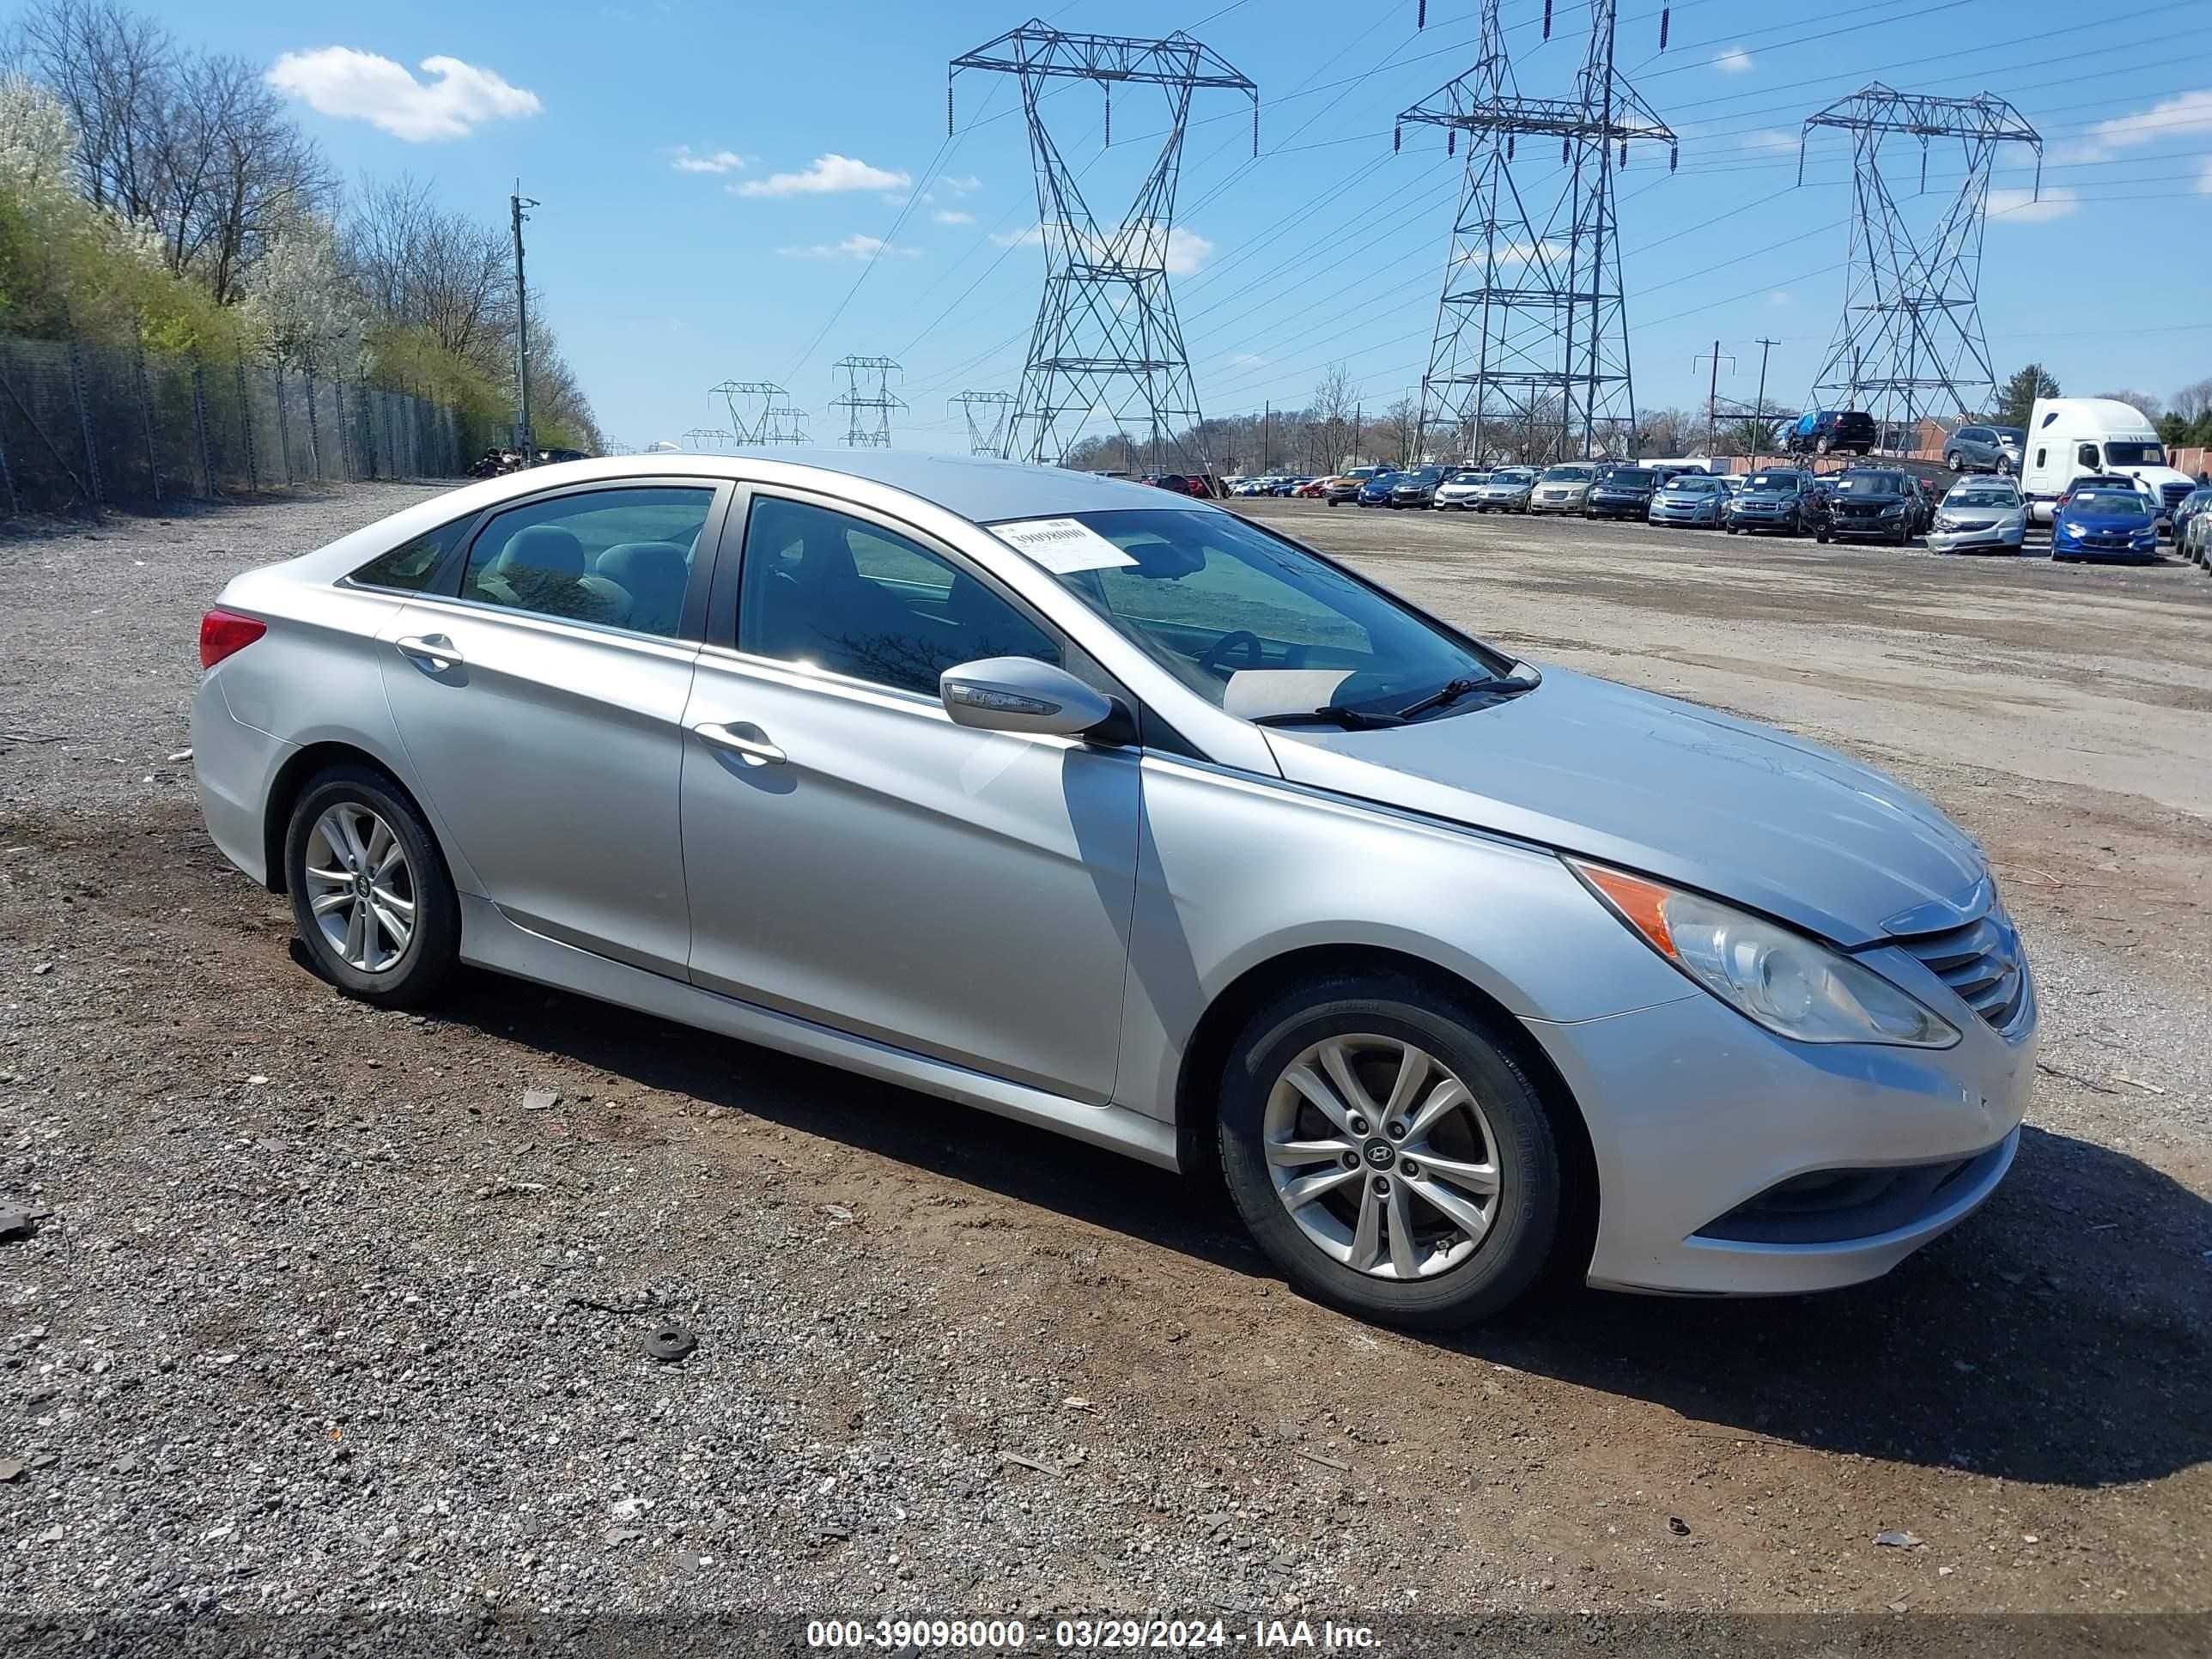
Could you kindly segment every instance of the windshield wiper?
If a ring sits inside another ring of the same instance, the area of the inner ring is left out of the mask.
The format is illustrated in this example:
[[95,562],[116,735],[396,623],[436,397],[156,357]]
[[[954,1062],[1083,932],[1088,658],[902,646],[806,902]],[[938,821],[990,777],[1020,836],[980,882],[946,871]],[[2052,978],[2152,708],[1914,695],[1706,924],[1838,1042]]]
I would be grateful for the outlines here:
[[1453,678],[1435,692],[1396,711],[1396,719],[1406,721],[1432,709],[1446,707],[1462,697],[1481,691],[1515,693],[1530,689],[1529,683],[1498,676]]
[[1308,710],[1262,714],[1251,718],[1254,725],[1279,726],[1315,723],[1338,724],[1348,732],[1395,726],[1405,723],[1403,715],[1389,713],[1370,713],[1334,703]]

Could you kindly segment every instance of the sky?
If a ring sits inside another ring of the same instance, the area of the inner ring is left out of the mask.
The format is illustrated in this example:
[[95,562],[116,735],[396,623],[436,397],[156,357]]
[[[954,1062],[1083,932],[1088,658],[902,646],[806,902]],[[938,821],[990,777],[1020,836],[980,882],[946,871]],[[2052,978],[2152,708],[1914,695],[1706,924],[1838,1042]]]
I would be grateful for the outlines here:
[[[502,222],[515,180],[538,202],[526,230],[534,307],[550,316],[610,439],[638,447],[727,420],[709,387],[732,379],[785,386],[817,442],[842,438],[836,362],[850,354],[896,359],[896,445],[964,449],[958,391],[1017,389],[1044,270],[1028,136],[1012,77],[963,71],[946,137],[946,65],[1033,14],[974,0],[750,0],[724,4],[384,1],[375,7],[303,8],[294,0],[167,0],[155,9],[182,40],[260,60],[342,173],[427,179],[445,202]],[[2212,66],[2200,0],[2132,4],[2094,17],[2057,0],[1875,0],[1840,9],[1676,0],[1662,53],[1659,0],[1621,0],[1616,63],[1681,141],[1677,173],[1660,146],[1634,147],[1617,196],[1638,406],[1703,407],[1717,339],[1722,398],[1753,398],[1765,338],[1769,398],[1807,401],[1843,308],[1851,172],[1847,140],[1816,135],[1797,183],[1802,118],[1875,79],[1906,91],[2006,97],[2044,137],[2040,201],[2033,152],[2008,145],[1994,177],[1979,293],[1996,375],[2040,360],[2071,393],[2134,387],[2161,397],[2212,372],[2212,327],[2203,302],[2212,259]],[[1169,272],[1202,405],[1210,416],[1304,404],[1323,370],[1342,362],[1370,410],[1417,388],[1429,349],[1462,167],[1435,127],[1409,126],[1394,155],[1393,118],[1472,65],[1479,11],[1473,0],[1395,0],[1347,8],[1339,0],[1028,0],[1054,27],[1156,36],[1186,28],[1259,86],[1261,155],[1253,160],[1250,102],[1233,90],[1200,90],[1191,108]],[[1108,149],[1099,88],[1066,82],[1041,110],[1100,222],[1118,221],[1165,127],[1157,90],[1123,87]],[[1556,0],[1553,39],[1542,39],[1543,0],[1504,0],[1505,40],[1522,95],[1571,96],[1589,27],[1584,0]],[[1925,196],[1914,159],[1891,173],[1906,213],[1938,216],[1961,173],[1955,145],[1931,152]],[[1518,147],[1536,195],[1548,164]]]

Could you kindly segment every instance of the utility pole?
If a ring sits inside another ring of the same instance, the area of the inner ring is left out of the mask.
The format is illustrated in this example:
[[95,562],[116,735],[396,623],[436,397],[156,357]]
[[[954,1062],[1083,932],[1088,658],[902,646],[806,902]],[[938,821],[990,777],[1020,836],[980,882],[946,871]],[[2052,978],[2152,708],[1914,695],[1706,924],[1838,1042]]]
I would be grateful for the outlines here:
[[1354,423],[1351,449],[1351,465],[1358,465],[1362,419],[1364,413],[1364,404],[1356,404]]
[[1717,387],[1718,364],[1724,355],[1734,370],[1735,362],[1734,356],[1723,353],[1720,341],[1716,339],[1710,354],[1698,354],[1693,357],[1693,368],[1696,362],[1705,360],[1709,355],[1713,364],[1709,385],[1707,457],[1711,459],[1715,447],[1717,429]]
[[1261,471],[1263,474],[1268,471],[1272,459],[1272,410],[1271,403],[1263,402],[1263,445]]
[[526,465],[534,464],[536,449],[530,404],[527,289],[525,277],[523,225],[528,216],[524,210],[539,205],[536,200],[521,197],[519,177],[510,199],[517,311],[516,360],[517,391],[514,441]]
[[1781,342],[1762,337],[1758,341],[1762,349],[1758,397],[1754,406],[1757,435],[1754,439],[1754,450],[1752,458],[1752,471],[1757,471],[1762,450],[1761,444],[1766,431],[1767,415],[1764,404],[1764,390],[1766,380],[1768,356],[1771,347]]

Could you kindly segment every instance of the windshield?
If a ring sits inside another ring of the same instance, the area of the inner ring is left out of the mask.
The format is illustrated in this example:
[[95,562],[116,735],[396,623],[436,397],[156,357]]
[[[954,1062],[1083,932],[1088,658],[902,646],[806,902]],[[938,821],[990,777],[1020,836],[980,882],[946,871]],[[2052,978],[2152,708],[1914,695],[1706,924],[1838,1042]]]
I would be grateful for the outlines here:
[[1488,474],[1479,471],[1463,469],[1452,474],[1449,481],[1455,483],[1478,483],[1486,481]]
[[1541,483],[1571,483],[1589,481],[1593,476],[1593,470],[1588,466],[1572,465],[1562,465],[1550,468],[1542,474]]
[[1954,489],[1944,499],[1946,507],[2010,507],[2021,505],[2021,499],[2016,492],[2006,488],[1984,485]]
[[1656,475],[1649,471],[1629,468],[1614,468],[1605,473],[1600,482],[1611,486],[1632,489],[1650,487],[1656,483]]
[[2023,428],[2014,427],[1996,427],[1990,428],[1995,439],[2002,444],[2007,444],[2018,448],[2024,441],[2026,434]]
[[1678,476],[1668,481],[1665,488],[1668,492],[1676,494],[1690,494],[1710,493],[1721,488],[1720,481],[1717,477],[1703,474],[1687,475]]
[[1363,709],[1397,709],[1458,679],[1504,676],[1515,659],[1464,641],[1294,544],[1232,514],[1139,508],[1079,513],[1072,518],[1109,544],[1119,562],[1108,563],[1109,548],[1097,547],[1092,567],[1056,573],[1058,580],[1125,637],[1198,696],[1241,718],[1295,712],[1329,704]]
[[1902,494],[1904,488],[1904,475],[1885,472],[1849,473],[1837,481],[1836,487],[1841,492],[1861,494]]
[[1443,475],[1443,469],[1434,466],[1425,466],[1401,476],[1401,482],[1407,483],[1434,483],[1439,481]]
[[1495,484],[1519,484],[1531,482],[1534,476],[1533,469],[1516,467],[1508,467],[1495,471],[1489,476],[1489,482]]
[[2080,491],[2072,497],[2071,504],[2075,508],[2108,513],[2139,513],[2148,510],[2144,498],[2136,491],[2100,488]]
[[1799,488],[1802,476],[1796,471],[1765,471],[1753,474],[1746,480],[1745,488],[1751,489],[1794,490]]
[[2105,446],[2107,466],[2166,465],[2166,457],[2162,444],[2158,442],[2108,441]]

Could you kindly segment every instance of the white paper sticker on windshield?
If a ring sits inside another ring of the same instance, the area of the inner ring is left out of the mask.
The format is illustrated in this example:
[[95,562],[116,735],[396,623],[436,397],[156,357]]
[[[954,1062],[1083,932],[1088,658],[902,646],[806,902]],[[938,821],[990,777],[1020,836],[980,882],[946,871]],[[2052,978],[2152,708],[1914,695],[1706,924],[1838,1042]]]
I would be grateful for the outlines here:
[[1224,712],[1241,719],[1306,710],[1328,703],[1352,672],[1348,669],[1241,669],[1233,672],[1224,692]]
[[991,532],[1051,572],[1063,575],[1085,570],[1133,566],[1139,561],[1074,519],[1060,518],[993,525]]

